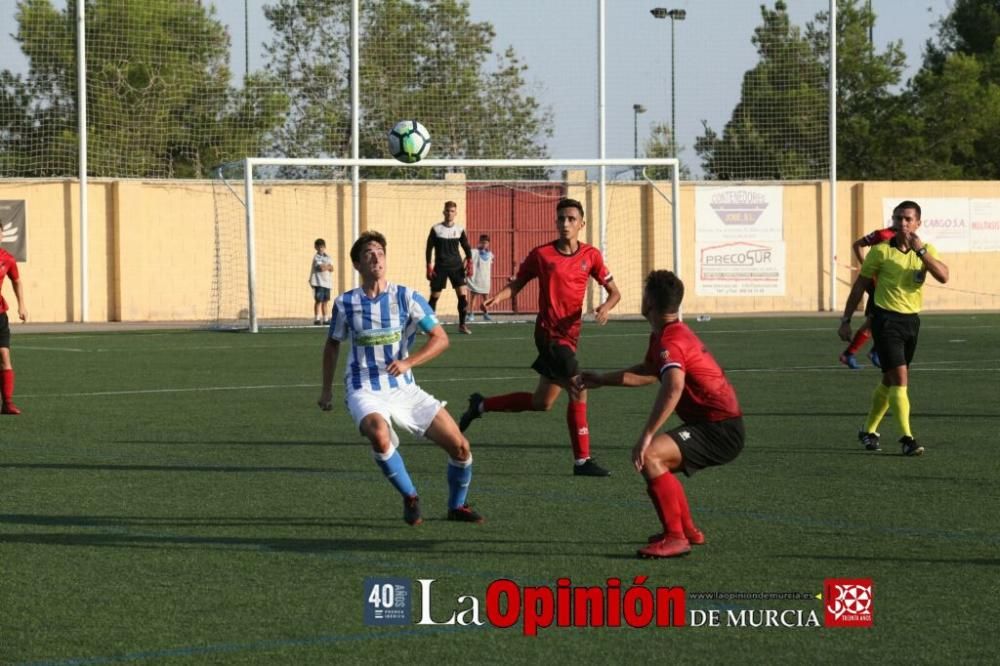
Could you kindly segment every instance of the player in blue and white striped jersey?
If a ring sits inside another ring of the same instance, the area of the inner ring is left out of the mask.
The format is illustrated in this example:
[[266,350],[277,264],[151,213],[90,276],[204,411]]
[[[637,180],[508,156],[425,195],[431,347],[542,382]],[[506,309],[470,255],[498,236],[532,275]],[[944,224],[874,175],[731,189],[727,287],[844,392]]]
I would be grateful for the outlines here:
[[[361,277],[361,286],[339,296],[335,301],[323,356],[322,389],[318,404],[325,411],[332,409],[332,385],[341,342],[349,339],[351,343],[345,374],[346,405],[362,435],[370,441],[376,463],[404,499],[404,520],[413,526],[422,522],[418,494],[398,450],[399,441],[394,426],[431,440],[449,453],[447,476],[449,489],[447,519],[456,521],[479,523],[484,519],[465,503],[473,471],[470,445],[442,403],[416,385],[411,368],[429,361],[447,349],[449,341],[433,310],[423,296],[407,287],[388,282],[386,278],[386,240],[379,232],[370,231],[362,234],[351,248],[350,256]],[[427,343],[410,354],[418,329],[427,334]]]

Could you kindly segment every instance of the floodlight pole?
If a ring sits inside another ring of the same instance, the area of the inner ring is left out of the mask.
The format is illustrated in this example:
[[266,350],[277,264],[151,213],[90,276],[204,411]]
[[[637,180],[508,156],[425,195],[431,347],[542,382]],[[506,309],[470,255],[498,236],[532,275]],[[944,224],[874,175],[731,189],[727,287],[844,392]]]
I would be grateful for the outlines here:
[[671,61],[670,72],[671,84],[670,93],[671,115],[670,140],[670,155],[675,158],[677,154],[676,129],[675,81],[675,22],[685,20],[686,16],[686,10],[682,9],[669,9],[658,7],[649,11],[656,19],[669,18],[671,22]]
[[[637,129],[638,115],[646,112],[646,108],[641,104],[637,103],[633,104],[634,118],[634,152],[633,157],[637,159],[638,157],[638,131]],[[639,172],[637,168],[635,175],[637,180],[639,176]]]

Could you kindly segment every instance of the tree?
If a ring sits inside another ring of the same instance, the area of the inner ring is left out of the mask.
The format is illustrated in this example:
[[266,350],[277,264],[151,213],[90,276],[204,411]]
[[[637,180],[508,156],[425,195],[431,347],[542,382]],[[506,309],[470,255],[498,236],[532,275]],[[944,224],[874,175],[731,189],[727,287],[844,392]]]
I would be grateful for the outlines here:
[[[644,153],[647,158],[663,158],[674,157],[673,139],[671,129],[667,122],[652,124],[650,137],[644,142]],[[671,178],[671,169],[664,167],[654,167],[645,168],[645,176],[653,180],[667,180]],[[691,178],[690,168],[681,161],[680,166],[680,178],[686,180]],[[684,146],[677,146],[676,157],[680,157],[684,150]]]
[[[360,83],[360,156],[385,157],[385,134],[399,119],[416,118],[432,132],[432,156],[456,158],[495,157],[545,157],[544,139],[551,135],[551,117],[525,89],[524,66],[511,48],[496,56],[495,66],[487,67],[495,34],[490,23],[471,21],[466,0],[387,0],[362,5],[359,69]],[[311,3],[282,0],[264,9],[276,36],[266,48],[272,59],[266,70],[286,83],[295,103],[284,129],[275,135],[273,150],[275,155],[322,157],[350,155],[350,59],[347,4],[341,0],[321,0]],[[501,177],[497,171],[472,171],[469,176]],[[440,176],[426,169],[408,172],[419,177]],[[383,174],[385,170],[367,170],[367,176]]]
[[[214,163],[259,152],[265,131],[277,122],[288,103],[285,95],[259,78],[250,78],[241,92],[231,89],[228,64],[229,38],[223,26],[196,0],[146,0],[138,5],[107,0],[88,0],[86,7],[87,26],[88,172],[96,176],[137,177],[204,177]],[[5,71],[0,79],[0,105],[13,111],[19,128],[0,133],[0,150],[6,175],[29,176],[69,175],[78,170],[76,27],[75,3],[62,12],[54,8],[49,0],[19,0],[17,13],[18,31],[16,37],[29,61],[29,71],[23,80]],[[45,161],[32,157],[45,154]]]
[[751,179],[783,180],[824,177],[829,171],[827,90],[825,69],[813,46],[797,27],[791,24],[783,0],[777,0],[773,10],[761,5],[762,24],[756,28],[752,40],[760,57],[759,63],[744,75],[740,101],[720,135],[704,122],[704,134],[696,139],[695,148],[708,178],[724,180]]
[[[894,139],[886,131],[908,121],[907,100],[892,91],[900,83],[906,63],[901,41],[892,42],[879,54],[868,38],[876,18],[868,3],[861,0],[838,0],[837,9],[837,163],[838,177],[846,179],[890,179],[896,159],[888,148]],[[827,72],[829,67],[829,12],[820,12],[815,21],[807,24],[806,35]]]

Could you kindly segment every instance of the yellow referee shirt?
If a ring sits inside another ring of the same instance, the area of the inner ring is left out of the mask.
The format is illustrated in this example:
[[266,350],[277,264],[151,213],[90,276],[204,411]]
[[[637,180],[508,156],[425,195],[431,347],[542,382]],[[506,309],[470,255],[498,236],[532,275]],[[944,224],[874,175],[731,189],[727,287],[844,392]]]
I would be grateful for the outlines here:
[[[920,312],[922,305],[922,287],[927,276],[927,271],[922,260],[912,249],[902,253],[895,245],[897,240],[893,239],[888,242],[873,246],[866,256],[861,269],[861,276],[876,279],[875,305],[885,310],[905,314],[915,314]],[[928,242],[923,245],[931,257],[938,258],[937,249]]]

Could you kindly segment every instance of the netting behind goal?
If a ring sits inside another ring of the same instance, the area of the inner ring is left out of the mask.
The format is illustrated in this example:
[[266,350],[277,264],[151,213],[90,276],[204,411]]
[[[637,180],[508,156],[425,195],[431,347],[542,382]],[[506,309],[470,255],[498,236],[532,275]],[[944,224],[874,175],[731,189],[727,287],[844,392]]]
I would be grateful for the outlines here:
[[[405,170],[422,178],[364,179],[358,183],[358,225],[352,218],[354,187],[342,161],[305,160],[285,161],[254,160],[252,179],[244,179],[244,164],[220,168],[214,184],[216,259],[212,306],[218,327],[245,329],[313,325],[314,303],[309,277],[315,239],[323,238],[334,265],[332,296],[354,287],[356,278],[348,253],[357,231],[378,230],[387,237],[388,278],[427,294],[425,251],[430,227],[441,221],[444,202],[453,200],[458,206],[458,219],[474,250],[481,235],[488,235],[494,258],[491,271],[490,294],[502,290],[531,248],[556,239],[556,201],[567,196],[584,204],[586,224],[580,240],[602,248],[623,297],[615,313],[620,316],[639,316],[642,280],[650,269],[675,267],[673,181],[635,180],[635,166],[607,166],[604,200],[606,223],[601,223],[601,188],[593,161],[475,167],[475,179],[454,171],[446,173],[432,160]],[[537,285],[532,285],[512,300],[496,305],[494,313],[532,316],[537,310]],[[457,314],[457,295],[450,285],[443,291],[437,310],[443,320],[450,323]],[[592,285],[584,310],[590,313],[602,300],[602,289]],[[655,165],[671,174],[671,160],[657,160]],[[427,178],[429,168],[441,177]],[[369,160],[366,169],[380,168]],[[252,227],[252,243],[248,242],[248,229]],[[252,215],[246,213],[249,198]]]

